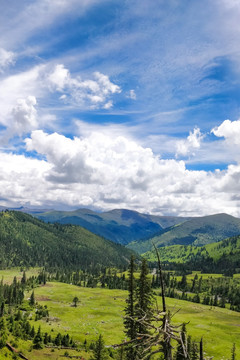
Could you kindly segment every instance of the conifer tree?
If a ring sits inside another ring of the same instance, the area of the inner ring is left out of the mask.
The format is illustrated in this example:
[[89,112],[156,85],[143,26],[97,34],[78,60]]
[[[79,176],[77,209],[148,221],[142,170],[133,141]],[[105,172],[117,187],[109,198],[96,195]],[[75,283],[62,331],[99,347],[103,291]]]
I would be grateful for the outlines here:
[[[146,319],[147,320],[151,317],[152,309],[153,297],[153,293],[151,287],[150,282],[147,276],[149,271],[146,259],[142,260],[140,276],[137,286],[136,291],[136,314],[138,319],[141,319],[144,315]],[[141,322],[138,326],[138,333],[143,334],[147,332],[147,329]]]
[[100,334],[95,344],[94,343],[93,354],[94,354],[91,360],[106,360],[108,357],[106,353],[106,351],[103,338],[101,334]]
[[[142,260],[139,282],[138,280],[136,291],[136,304],[135,308],[136,314],[136,326],[137,334],[141,339],[137,348],[137,355],[136,359],[142,359],[143,353],[146,357],[146,349],[147,347],[150,354],[151,350],[148,345],[144,345],[145,340],[147,335],[149,331],[149,327],[145,324],[151,324],[152,318],[152,314],[153,292],[151,286],[150,281],[147,276],[149,271],[146,259]],[[145,322],[140,321],[144,316]]]
[[193,342],[192,345],[191,356],[191,360],[198,360],[199,358],[199,352],[198,347],[196,342]]
[[33,325],[30,332],[31,339],[32,338],[36,337],[35,336],[35,329]]
[[2,301],[0,309],[0,316],[1,318],[4,314],[5,303],[6,302]]
[[200,360],[204,360],[203,351],[203,340],[201,337],[200,344]]
[[39,349],[43,348],[43,337],[42,339],[41,329],[39,325],[38,331],[33,340],[34,347],[35,349]]
[[6,323],[4,318],[1,318],[0,321],[0,348],[2,348],[6,345],[7,337],[7,330]]
[[[129,263],[128,280],[128,298],[126,299],[125,316],[124,322],[125,330],[126,335],[128,336],[130,340],[132,340],[136,338],[137,332],[137,325],[135,319],[134,320],[135,314],[136,290],[136,281],[134,275],[135,268],[136,268],[133,255],[132,257],[131,255],[130,265]],[[131,345],[130,344],[126,351],[128,359],[130,360],[134,360],[136,357],[136,349]]]
[[26,274],[24,270],[23,275],[21,281],[21,282],[24,286],[26,283]]
[[33,291],[30,297],[29,303],[32,307],[35,303],[35,300],[34,291]]
[[231,353],[231,360],[236,360],[236,347],[234,342]]

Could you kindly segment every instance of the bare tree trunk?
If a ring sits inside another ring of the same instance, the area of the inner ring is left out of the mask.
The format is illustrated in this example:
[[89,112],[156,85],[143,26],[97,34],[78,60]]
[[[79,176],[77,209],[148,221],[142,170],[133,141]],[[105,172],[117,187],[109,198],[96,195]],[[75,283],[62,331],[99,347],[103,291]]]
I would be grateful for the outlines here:
[[[165,314],[163,318],[163,322],[162,326],[163,330],[166,330],[167,325],[170,319],[169,320],[169,315],[167,312],[165,297],[165,286],[163,278],[162,269],[159,253],[155,244],[153,243],[154,248],[156,252],[158,261],[158,267],[160,279],[161,293],[162,301],[162,305],[163,311]],[[172,353],[171,338],[169,338],[165,333],[164,338],[162,344],[164,355],[164,359],[167,360],[172,360]]]

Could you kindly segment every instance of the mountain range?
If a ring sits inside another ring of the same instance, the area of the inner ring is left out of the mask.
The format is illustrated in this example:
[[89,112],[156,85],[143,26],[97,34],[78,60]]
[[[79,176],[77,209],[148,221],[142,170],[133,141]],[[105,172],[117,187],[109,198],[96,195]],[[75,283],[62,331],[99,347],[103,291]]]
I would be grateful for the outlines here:
[[99,213],[88,209],[80,209],[73,211],[51,211],[39,213],[33,213],[34,216],[46,222],[79,225],[98,235],[102,236],[105,238],[120,244],[126,245],[133,241],[137,241],[154,236],[155,235],[161,233],[167,228],[183,222],[190,218],[167,216],[157,216],[138,213],[139,212],[125,209],[116,209],[111,211]]
[[[41,212],[30,209],[23,208],[19,211],[3,210],[0,214],[0,268],[16,266],[44,266],[49,268],[68,267],[86,269],[90,267],[101,266],[126,266],[133,251],[142,254],[151,261],[156,261],[156,256],[152,249],[153,243],[158,247],[162,261],[166,263],[181,264],[190,269],[206,269],[210,271],[219,271],[229,269],[233,272],[237,272],[240,267],[240,219],[226,214],[218,214],[204,217],[186,218],[155,216],[139,213],[135,211],[121,209],[102,213],[97,213],[87,209],[82,209],[68,212],[58,211],[49,211]],[[112,241],[105,239],[102,235],[106,235]],[[27,210],[32,215],[22,212]],[[101,236],[95,234],[100,232]],[[87,230],[87,226],[91,231]]]
[[151,250],[153,246],[153,242],[158,247],[176,245],[188,245],[201,246],[223,240],[230,237],[235,236],[240,234],[240,219],[226,214],[217,214],[208,216],[192,218],[184,222],[166,229],[162,233],[142,241],[136,241],[129,244],[128,247],[141,254]]

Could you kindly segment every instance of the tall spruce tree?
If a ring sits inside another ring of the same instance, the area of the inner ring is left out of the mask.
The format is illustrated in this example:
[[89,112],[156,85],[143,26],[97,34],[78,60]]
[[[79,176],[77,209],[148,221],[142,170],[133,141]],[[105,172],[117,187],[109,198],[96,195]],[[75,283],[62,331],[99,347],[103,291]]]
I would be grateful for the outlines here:
[[35,303],[35,299],[34,290],[31,294],[29,302],[29,303],[32,307]]
[[104,360],[108,358],[106,352],[104,341],[102,335],[100,334],[94,346],[93,353],[94,354],[92,358],[91,356],[91,360]]
[[[136,293],[136,313],[137,319],[141,319],[144,316],[147,322],[151,317],[152,313],[153,296],[153,292],[151,287],[150,280],[147,276],[149,271],[146,259],[142,260],[140,276],[139,280],[137,284]],[[137,328],[139,334],[143,334],[148,332],[147,327],[142,323],[138,323]]]
[[[151,348],[147,345],[145,341],[147,337],[149,331],[149,327],[145,324],[151,324],[152,318],[153,292],[151,287],[150,280],[147,275],[149,271],[146,259],[143,259],[141,265],[140,277],[137,283],[136,294],[136,305],[135,309],[136,313],[136,322],[137,334],[140,339],[139,344],[137,347],[137,355],[136,359],[142,359],[147,353],[151,354]],[[145,322],[140,321],[144,316]]]
[[[137,334],[137,324],[135,318],[136,309],[135,311],[136,299],[136,281],[134,276],[134,272],[136,269],[135,260],[133,256],[131,256],[128,273],[128,296],[126,300],[125,315],[124,322],[125,332],[128,337],[130,340],[134,340],[136,338]],[[136,348],[132,346],[134,345],[130,343],[126,350],[127,358],[130,360],[135,360],[136,358]]]

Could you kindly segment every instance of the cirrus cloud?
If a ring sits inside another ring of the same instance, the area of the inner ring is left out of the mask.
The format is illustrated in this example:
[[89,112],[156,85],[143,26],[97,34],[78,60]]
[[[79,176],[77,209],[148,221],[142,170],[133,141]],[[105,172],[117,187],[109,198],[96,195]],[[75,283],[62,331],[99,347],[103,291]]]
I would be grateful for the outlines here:
[[0,48],[0,73],[4,71],[4,69],[10,65],[14,64],[15,56],[15,54],[13,52],[5,50],[6,49]]

